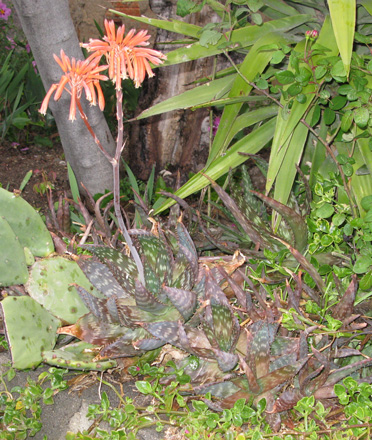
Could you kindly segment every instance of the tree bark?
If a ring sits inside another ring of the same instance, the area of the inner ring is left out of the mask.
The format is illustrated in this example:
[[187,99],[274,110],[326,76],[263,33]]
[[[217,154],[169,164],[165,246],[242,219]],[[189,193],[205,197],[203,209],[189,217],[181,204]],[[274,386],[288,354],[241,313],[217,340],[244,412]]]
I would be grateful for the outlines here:
[[[51,84],[59,82],[62,72],[59,66],[53,58],[53,54],[59,55],[62,48],[67,56],[79,59],[84,59],[70,14],[68,0],[12,0],[20,22],[31,48],[46,91],[50,88]],[[64,92],[58,103],[51,99],[50,107],[56,121],[66,159],[71,165],[79,184],[82,182],[91,194],[102,193],[107,189],[112,190],[113,185],[112,166],[99,150],[78,114],[76,121],[72,122],[68,120],[70,101],[68,93]],[[110,155],[114,156],[115,144],[102,112],[96,107],[90,107],[83,97],[83,107],[97,136]]]
[[[208,109],[199,109],[195,111],[183,110],[170,112],[135,122],[130,127],[131,132],[128,147],[128,161],[132,170],[140,178],[146,181],[154,163],[158,172],[166,168],[171,171],[181,171],[181,182],[187,180],[189,172],[198,172],[204,165],[208,156],[209,144],[209,124]],[[155,72],[156,77],[148,81],[144,85],[140,101],[140,106],[137,113],[157,103],[179,94],[189,89],[191,84],[195,79],[212,74],[213,58],[205,58],[200,60],[164,67],[157,68]],[[162,18],[176,18],[176,1],[150,0],[150,6],[153,12]],[[202,12],[185,17],[183,21],[195,23],[201,26],[216,19],[205,7]],[[155,48],[164,52],[168,51],[170,46],[162,45],[162,41],[182,38],[182,36],[164,31],[158,31]]]

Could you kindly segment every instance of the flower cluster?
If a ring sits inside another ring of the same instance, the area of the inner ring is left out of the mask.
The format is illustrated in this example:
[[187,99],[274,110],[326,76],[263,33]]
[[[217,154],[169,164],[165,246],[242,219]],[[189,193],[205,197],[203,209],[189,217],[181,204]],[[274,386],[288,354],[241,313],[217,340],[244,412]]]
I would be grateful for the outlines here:
[[[136,87],[140,86],[144,80],[147,73],[150,77],[154,75],[149,62],[158,65],[166,58],[161,52],[143,47],[149,45],[147,31],[140,31],[135,35],[135,30],[131,30],[124,37],[125,26],[121,26],[116,30],[114,22],[105,20],[106,34],[102,40],[91,38],[89,43],[80,45],[92,53],[85,61],[69,59],[61,49],[61,59],[54,55],[55,59],[60,66],[64,73],[59,83],[51,86],[43,101],[40,112],[45,115],[51,95],[56,92],[54,97],[57,101],[65,89],[71,96],[69,119],[76,120],[76,106],[80,106],[79,102],[83,89],[91,105],[96,105],[98,96],[98,104],[102,111],[105,104],[102,90],[98,80],[109,80],[106,76],[100,73],[108,68],[108,76],[116,85],[117,90],[121,90],[121,80],[129,78],[133,80]],[[99,65],[102,56],[106,57],[108,65]]]
[[313,30],[311,31],[306,31],[305,36],[307,41],[308,40],[313,41],[318,38],[319,34],[317,30]]
[[0,2],[0,19],[7,21],[11,13],[11,9],[7,7],[6,3]]
[[155,76],[148,61],[155,65],[162,63],[166,56],[158,51],[143,47],[149,45],[148,41],[150,37],[145,30],[141,30],[136,34],[134,29],[130,30],[126,36],[124,24],[116,30],[114,22],[105,20],[104,24],[106,33],[102,40],[96,39],[90,39],[89,43],[81,45],[92,53],[89,58],[94,59],[105,56],[109,67],[109,78],[115,83],[118,90],[121,88],[121,80],[129,78],[133,80],[136,88],[138,88],[144,80],[147,72],[149,77]]
[[87,100],[93,105],[96,105],[98,98],[98,105],[102,111],[105,105],[103,93],[99,81],[102,80],[108,80],[107,76],[100,73],[107,68],[107,65],[98,66],[99,59],[95,59],[77,60],[74,58],[69,59],[61,49],[61,59],[54,55],[56,61],[64,72],[58,84],[52,84],[42,103],[40,113],[45,114],[48,106],[49,101],[54,91],[56,92],[54,98],[57,101],[61,96],[64,89],[71,95],[71,100],[69,118],[72,121],[76,119],[76,105],[79,105],[79,101],[84,89]]

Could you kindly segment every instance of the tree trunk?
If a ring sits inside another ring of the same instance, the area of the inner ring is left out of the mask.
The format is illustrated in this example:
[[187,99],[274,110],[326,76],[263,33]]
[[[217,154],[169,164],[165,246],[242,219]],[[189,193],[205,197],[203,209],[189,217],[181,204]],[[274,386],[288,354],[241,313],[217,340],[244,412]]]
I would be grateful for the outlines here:
[[[53,54],[59,55],[62,48],[66,55],[78,59],[84,59],[70,15],[68,0],[13,0],[16,11],[35,58],[45,89],[49,89],[52,83],[58,83],[63,72],[53,58]],[[66,159],[72,167],[79,183],[83,183],[91,194],[102,193],[107,189],[111,190],[113,186],[112,166],[99,150],[84,124],[79,115],[73,123],[68,119],[70,102],[68,93],[64,92],[58,103],[51,99],[50,107],[56,121]],[[102,113],[98,107],[90,107],[83,97],[82,103],[91,124],[97,136],[110,154],[114,155],[115,147],[114,141]]]
[[[208,109],[199,109],[195,111],[187,110],[174,111],[135,122],[131,126],[130,141],[128,147],[128,160],[131,168],[140,179],[147,180],[154,163],[158,171],[166,168],[171,171],[180,170],[182,182],[188,178],[188,173],[199,171],[204,165],[208,156],[209,142],[209,126]],[[139,113],[150,106],[183,92],[189,89],[188,85],[198,78],[212,74],[212,57],[190,62],[156,69],[156,77],[146,82],[141,95]],[[176,1],[150,0],[150,6],[153,12],[164,18],[180,18],[175,15],[176,8]],[[215,19],[205,7],[202,12],[185,17],[184,21],[191,22],[202,26]],[[170,35],[164,31],[158,31],[156,49],[164,51],[169,50],[169,46],[162,46],[161,41],[182,38],[179,34]]]

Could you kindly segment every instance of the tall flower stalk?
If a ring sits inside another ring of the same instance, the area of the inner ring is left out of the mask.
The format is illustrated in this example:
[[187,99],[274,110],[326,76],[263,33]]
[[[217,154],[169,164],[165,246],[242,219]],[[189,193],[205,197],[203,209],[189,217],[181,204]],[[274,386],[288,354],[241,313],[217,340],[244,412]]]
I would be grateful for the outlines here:
[[[61,60],[55,55],[54,57],[64,73],[59,83],[52,85],[45,97],[39,112],[45,114],[50,99],[55,91],[54,99],[58,100],[65,89],[71,96],[69,119],[74,121],[77,107],[84,122],[100,150],[113,166],[113,180],[114,208],[119,227],[136,264],[141,283],[145,285],[143,265],[136,249],[133,244],[123,219],[120,204],[120,157],[125,145],[124,138],[123,109],[123,95],[120,81],[129,78],[133,80],[136,88],[140,87],[147,74],[150,78],[154,75],[149,62],[158,66],[166,57],[161,52],[146,48],[150,37],[147,32],[142,30],[137,33],[132,29],[125,36],[125,26],[120,26],[117,30],[113,21],[104,20],[106,34],[102,40],[96,39],[90,39],[89,43],[80,45],[92,53],[85,61],[70,59],[61,50]],[[102,111],[105,104],[99,81],[109,79],[115,84],[116,94],[116,109],[118,124],[118,131],[115,155],[111,157],[104,148],[94,132],[81,105],[81,98],[83,90],[90,105],[98,105]],[[107,65],[99,65],[102,56],[106,58]],[[108,77],[100,73],[108,68]]]

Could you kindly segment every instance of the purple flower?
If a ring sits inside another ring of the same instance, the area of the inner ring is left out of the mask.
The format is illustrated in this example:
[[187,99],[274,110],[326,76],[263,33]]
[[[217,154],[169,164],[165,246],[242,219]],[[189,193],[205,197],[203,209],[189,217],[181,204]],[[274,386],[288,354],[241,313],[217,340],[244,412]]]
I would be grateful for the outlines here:
[[0,2],[0,19],[7,21],[11,13],[11,9],[9,9],[5,3]]
[[27,43],[25,47],[25,48],[27,52],[28,53],[32,52],[31,51],[30,45]]
[[214,118],[213,123],[213,135],[215,136],[217,132],[221,119],[221,117],[217,116],[218,117]]
[[32,65],[36,74],[38,74],[37,65],[35,59],[33,62],[32,60]]

